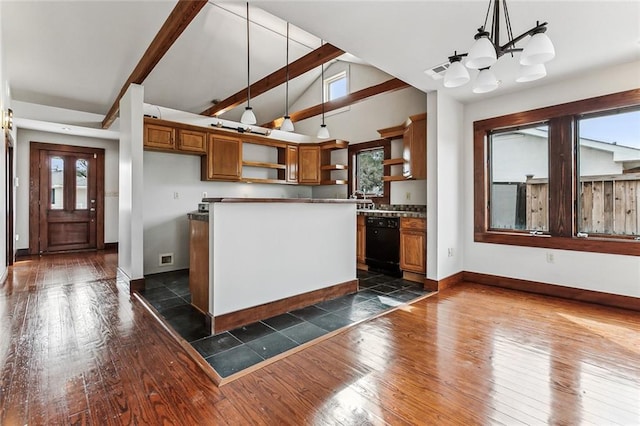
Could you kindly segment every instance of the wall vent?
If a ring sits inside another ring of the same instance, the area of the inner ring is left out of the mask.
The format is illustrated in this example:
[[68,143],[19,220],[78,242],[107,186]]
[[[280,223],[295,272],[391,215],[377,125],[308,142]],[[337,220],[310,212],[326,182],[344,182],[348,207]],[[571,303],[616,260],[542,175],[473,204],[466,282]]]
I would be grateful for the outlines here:
[[167,253],[163,254],[159,254],[159,266],[164,266],[173,265],[174,261],[174,254],[172,253]]
[[440,64],[430,68],[424,71],[424,72],[435,80],[439,80],[443,78],[444,78],[444,74],[449,67],[450,65],[449,61],[444,63]]

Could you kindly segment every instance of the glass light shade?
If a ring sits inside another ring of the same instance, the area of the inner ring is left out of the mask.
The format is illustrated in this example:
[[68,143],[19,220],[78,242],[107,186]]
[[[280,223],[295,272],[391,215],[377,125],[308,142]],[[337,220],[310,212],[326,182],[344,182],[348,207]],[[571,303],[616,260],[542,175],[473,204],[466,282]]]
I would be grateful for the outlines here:
[[289,116],[285,116],[283,121],[280,127],[280,130],[283,131],[290,132],[294,131],[294,126],[292,121]]
[[474,85],[473,92],[476,93],[485,93],[490,92],[494,90],[498,87],[499,83],[495,75],[491,69],[483,69],[479,73]]
[[520,58],[520,64],[525,65],[541,64],[547,62],[555,57],[555,50],[553,44],[549,38],[545,33],[537,33],[533,35],[524,48]]
[[469,73],[460,60],[451,63],[444,77],[444,87],[453,88],[461,86],[469,82],[470,78]]
[[466,66],[471,69],[480,69],[492,66],[497,60],[496,51],[494,46],[487,36],[483,36],[476,40],[471,48],[467,57]]
[[322,124],[317,134],[317,137],[321,139],[328,139],[330,136],[329,131],[326,125],[327,124]]
[[520,65],[519,75],[516,80],[516,82],[528,82],[536,80],[545,77],[547,74],[544,64],[537,64],[533,65]]
[[251,107],[247,106],[245,109],[244,113],[242,114],[240,122],[243,124],[256,124],[257,122],[255,115],[253,112]]

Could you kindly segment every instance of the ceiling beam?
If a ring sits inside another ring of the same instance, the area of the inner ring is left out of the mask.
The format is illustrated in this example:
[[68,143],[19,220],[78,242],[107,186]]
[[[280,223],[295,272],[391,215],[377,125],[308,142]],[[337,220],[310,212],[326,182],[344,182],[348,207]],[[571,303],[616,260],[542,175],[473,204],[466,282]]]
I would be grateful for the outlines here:
[[[323,111],[328,112],[354,104],[376,95],[409,87],[409,85],[401,80],[394,78],[379,84],[365,88],[334,100],[325,102]],[[322,103],[296,112],[290,113],[290,117],[293,122],[299,121],[322,114]],[[271,122],[263,124],[260,127],[271,128],[278,127],[283,118],[279,118]]]
[[113,104],[102,122],[102,128],[109,128],[115,120],[119,110],[119,104],[120,100],[130,85],[131,84],[141,84],[151,72],[173,44],[207,3],[207,0],[178,0],[178,2],[160,29],[129,77],[124,84]]
[[[289,78],[290,80],[303,74],[311,70],[344,54],[344,51],[328,43],[327,43],[289,64]],[[268,91],[286,82],[286,66],[254,83],[249,87],[253,98]],[[200,113],[201,115],[210,116],[217,116],[238,106],[247,101],[247,88],[244,88],[231,96],[219,102],[215,105]]]

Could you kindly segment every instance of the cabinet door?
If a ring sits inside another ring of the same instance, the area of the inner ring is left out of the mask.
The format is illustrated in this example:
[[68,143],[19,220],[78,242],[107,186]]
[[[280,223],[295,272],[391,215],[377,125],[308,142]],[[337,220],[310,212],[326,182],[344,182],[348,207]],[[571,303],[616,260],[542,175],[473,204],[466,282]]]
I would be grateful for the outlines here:
[[178,149],[185,152],[202,153],[202,154],[206,152],[206,145],[207,133],[198,131],[188,130],[182,130],[181,128],[178,132]]
[[242,143],[240,139],[223,137],[211,134],[210,133],[208,143],[208,152],[206,157],[206,178],[217,180],[239,180],[241,175],[241,157]]
[[299,172],[298,176],[300,184],[316,185],[320,184],[320,146],[316,145],[300,145],[298,149],[299,159]]
[[175,146],[175,130],[173,127],[154,124],[144,123],[144,129],[143,144],[145,148],[169,150],[174,150]]
[[365,216],[357,216],[357,233],[356,237],[357,263],[361,264],[365,264],[366,260],[366,254],[365,250],[366,244],[366,233]]
[[286,182],[297,183],[298,181],[298,147],[294,145],[287,145],[286,150]]
[[209,223],[204,221],[194,220],[190,220],[190,239],[189,258],[190,262],[189,267],[189,287],[191,295],[191,304],[200,310],[205,313],[209,313]]
[[412,122],[408,127],[411,129],[410,140],[411,163],[410,161],[411,174],[413,179],[426,179],[426,118],[424,119]]
[[425,252],[426,234],[423,232],[412,232],[401,231],[400,236],[400,268],[403,270],[419,273],[426,273],[426,259]]

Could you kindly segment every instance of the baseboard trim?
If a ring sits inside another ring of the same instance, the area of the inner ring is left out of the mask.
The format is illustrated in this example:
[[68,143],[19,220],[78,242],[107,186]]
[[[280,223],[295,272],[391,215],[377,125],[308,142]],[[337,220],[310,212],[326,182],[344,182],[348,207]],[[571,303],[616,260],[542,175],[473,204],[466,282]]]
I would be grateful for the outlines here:
[[462,282],[464,278],[463,272],[462,271],[447,277],[440,280],[434,280],[425,278],[424,283],[424,289],[431,291],[441,291],[452,287]]
[[132,293],[136,291],[141,291],[145,289],[145,278],[132,279],[118,266],[116,273],[116,277],[118,281],[121,281],[128,285],[129,291]]
[[356,292],[358,288],[359,279],[356,279],[328,287],[316,290],[248,308],[214,317],[213,322],[214,334],[239,327],[264,319],[327,300]]
[[580,289],[526,280],[466,271],[462,273],[464,281],[473,282],[485,285],[498,287],[555,297],[596,304],[610,307],[621,308],[636,311],[640,311],[640,299],[632,297],[601,292],[590,290]]
[[31,256],[30,251],[27,247],[27,249],[22,248],[24,249],[17,249],[16,254],[15,253],[16,258],[20,257],[24,257]]

